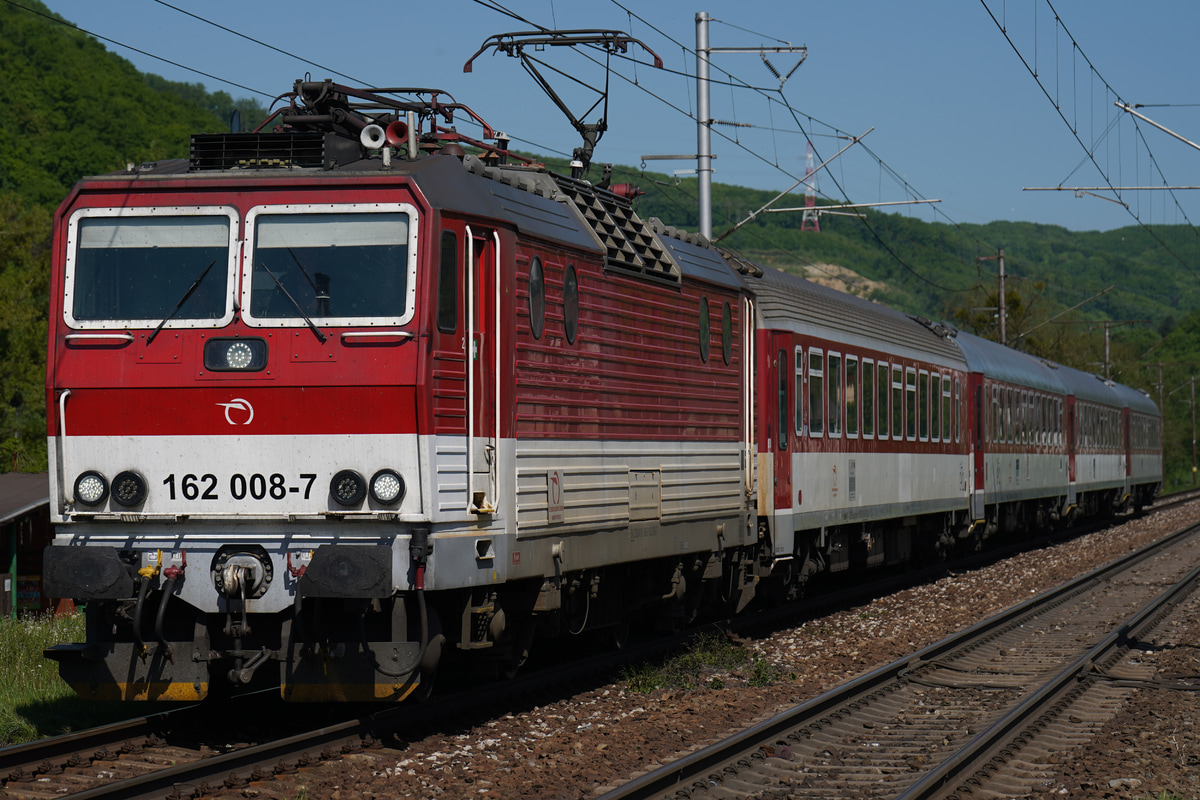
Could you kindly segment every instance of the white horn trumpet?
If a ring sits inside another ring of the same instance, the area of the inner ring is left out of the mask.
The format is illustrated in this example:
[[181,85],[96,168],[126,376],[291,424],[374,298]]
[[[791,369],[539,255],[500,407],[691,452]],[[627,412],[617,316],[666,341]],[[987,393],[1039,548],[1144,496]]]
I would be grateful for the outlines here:
[[368,124],[362,130],[360,136],[360,141],[363,146],[372,150],[381,148],[385,144],[387,139],[385,130],[380,125],[374,124]]

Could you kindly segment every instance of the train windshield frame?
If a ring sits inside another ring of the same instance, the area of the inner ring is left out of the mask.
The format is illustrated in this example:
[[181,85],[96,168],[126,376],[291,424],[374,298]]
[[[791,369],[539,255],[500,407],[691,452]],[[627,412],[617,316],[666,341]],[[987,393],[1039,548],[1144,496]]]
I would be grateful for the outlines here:
[[310,320],[320,326],[393,326],[408,323],[415,315],[418,216],[414,206],[401,203],[376,203],[368,204],[305,204],[256,206],[246,215],[246,240],[241,299],[244,320],[252,327],[302,327]]
[[220,328],[232,322],[237,248],[238,215],[235,209],[222,206],[175,206],[146,208],[84,208],[73,213],[69,219],[63,313],[67,326],[76,329],[153,328],[169,318],[164,328]]

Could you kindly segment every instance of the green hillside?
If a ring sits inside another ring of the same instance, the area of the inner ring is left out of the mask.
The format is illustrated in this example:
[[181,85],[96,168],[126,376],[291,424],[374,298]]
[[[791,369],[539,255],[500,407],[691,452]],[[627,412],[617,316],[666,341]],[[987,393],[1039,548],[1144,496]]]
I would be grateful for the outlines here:
[[[801,214],[762,214],[720,242],[753,260],[822,280],[834,273],[860,294],[911,313],[948,320],[967,330],[997,339],[996,249],[1004,247],[1008,280],[1006,297],[1009,343],[1092,372],[1105,370],[1105,321],[1110,321],[1108,368],[1115,379],[1146,389],[1158,400],[1160,362],[1167,417],[1168,470],[1174,483],[1191,482],[1190,378],[1200,361],[1200,237],[1190,226],[1130,227],[1104,232],[1073,232],[1057,226],[998,221],[983,225],[930,224],[901,213],[865,212],[865,218],[822,215],[820,233],[801,232]],[[44,371],[50,222],[53,210],[82,176],[121,169],[128,163],[186,156],[190,133],[224,130],[235,107],[249,124],[266,114],[255,102],[142,73],[91,37],[71,28],[34,0],[22,0],[37,13],[0,2],[0,61],[6,68],[0,88],[0,232],[0,469],[45,469]],[[612,181],[634,183],[645,192],[636,202],[639,213],[681,228],[696,229],[696,182],[617,165]],[[713,190],[714,230],[719,235],[764,205],[776,193],[718,184]],[[599,181],[602,146],[589,178]],[[802,195],[792,195],[779,205],[802,206]]]

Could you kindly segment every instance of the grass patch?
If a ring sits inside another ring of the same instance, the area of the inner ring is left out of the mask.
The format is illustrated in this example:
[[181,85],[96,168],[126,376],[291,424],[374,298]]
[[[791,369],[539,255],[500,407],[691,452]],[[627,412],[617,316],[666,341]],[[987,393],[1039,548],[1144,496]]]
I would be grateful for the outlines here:
[[761,656],[750,657],[742,647],[721,634],[705,633],[697,637],[687,651],[661,662],[626,671],[621,678],[630,690],[639,693],[649,693],[659,689],[680,689],[689,690],[704,688],[718,690],[724,688],[731,678],[752,686],[764,686],[777,682],[781,677],[780,672]]
[[64,733],[138,715],[129,706],[115,703],[91,703],[80,700],[58,676],[57,664],[43,657],[42,650],[56,644],[84,641],[84,618],[82,612],[72,616],[55,618],[50,614],[16,619],[0,618],[0,747]]

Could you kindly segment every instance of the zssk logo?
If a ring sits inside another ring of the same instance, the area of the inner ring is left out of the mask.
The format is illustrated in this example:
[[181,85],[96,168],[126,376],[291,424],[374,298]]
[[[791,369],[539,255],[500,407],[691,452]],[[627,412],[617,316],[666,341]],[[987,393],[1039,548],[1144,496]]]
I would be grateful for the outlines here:
[[235,398],[229,402],[223,403],[217,403],[217,405],[225,409],[225,419],[231,425],[248,425],[254,419],[254,409],[247,399]]

